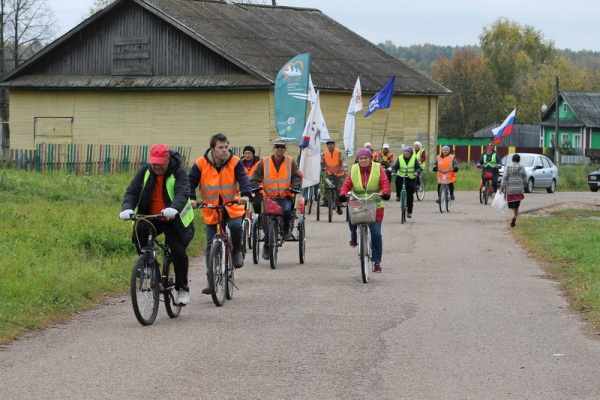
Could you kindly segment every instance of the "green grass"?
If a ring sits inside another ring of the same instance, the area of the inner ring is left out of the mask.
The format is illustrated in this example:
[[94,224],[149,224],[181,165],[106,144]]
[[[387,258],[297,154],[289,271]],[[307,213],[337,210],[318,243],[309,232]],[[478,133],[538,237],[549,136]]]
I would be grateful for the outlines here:
[[[128,289],[130,272],[136,254],[131,239],[132,225],[118,219],[123,193],[133,175],[82,176],[54,173],[43,174],[13,170],[0,170],[0,231],[4,232],[0,247],[2,257],[0,263],[0,291],[2,298],[0,305],[0,343],[6,342],[29,330],[40,329],[49,323],[64,320],[77,311],[91,307],[104,296],[123,293]],[[189,250],[190,255],[198,255],[205,242],[204,231],[197,222],[197,234]]]
[[595,329],[600,329],[600,217],[599,210],[566,209],[552,213],[551,216],[522,218],[520,223],[513,231],[520,242],[535,255],[537,259],[548,264],[548,274],[559,282],[573,309],[583,313],[585,317],[592,323]]

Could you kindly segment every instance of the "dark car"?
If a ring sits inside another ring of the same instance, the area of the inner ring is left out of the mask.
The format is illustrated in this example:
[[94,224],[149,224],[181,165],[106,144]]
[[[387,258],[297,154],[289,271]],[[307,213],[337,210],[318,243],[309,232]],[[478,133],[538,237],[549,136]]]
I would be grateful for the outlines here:
[[597,192],[600,186],[600,168],[599,170],[592,172],[588,174],[588,183],[589,187],[592,192]]

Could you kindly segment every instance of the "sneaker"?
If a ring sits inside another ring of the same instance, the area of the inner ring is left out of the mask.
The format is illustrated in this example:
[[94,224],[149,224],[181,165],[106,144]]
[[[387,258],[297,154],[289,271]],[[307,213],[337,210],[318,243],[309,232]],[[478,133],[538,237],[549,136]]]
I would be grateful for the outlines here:
[[212,293],[211,292],[210,286],[207,281],[207,283],[206,287],[202,289],[201,293],[204,294],[208,295]]
[[514,218],[512,218],[511,225],[509,226],[514,227],[516,226],[516,217]]
[[415,188],[416,191],[419,191],[420,190],[420,186],[418,184]]
[[338,204],[336,211],[338,215],[342,215],[343,213],[342,207],[339,205]]
[[412,213],[407,213],[407,218],[412,218]]
[[455,198],[454,194],[453,195],[452,193],[450,198],[453,202],[455,199]]
[[289,241],[293,240],[293,237],[291,231],[287,231],[284,235],[284,241]]
[[233,260],[232,258],[234,268],[238,269],[243,267],[244,265],[244,257],[241,251],[239,251],[233,254]]
[[357,244],[357,240],[352,239],[349,241],[349,245],[352,247],[357,247],[358,243]]
[[398,202],[400,201],[400,197],[397,196],[396,199],[397,203]]
[[382,268],[380,263],[374,263],[374,267],[373,271],[376,272],[380,273],[382,272]]
[[321,205],[323,207],[327,207],[328,205],[328,203],[326,202],[322,202]]
[[266,260],[269,260],[270,258],[268,248],[265,246],[264,245],[262,252],[262,258]]
[[177,297],[177,301],[179,305],[186,305],[189,303],[190,299],[190,297],[189,292],[184,289],[179,289]]
[[438,205],[440,203],[440,199],[436,199],[435,201]]

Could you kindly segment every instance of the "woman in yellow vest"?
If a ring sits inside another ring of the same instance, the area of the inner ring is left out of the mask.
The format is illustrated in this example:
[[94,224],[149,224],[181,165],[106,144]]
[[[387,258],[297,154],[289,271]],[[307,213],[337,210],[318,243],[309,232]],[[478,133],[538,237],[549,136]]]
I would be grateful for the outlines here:
[[442,183],[444,173],[446,173],[446,183],[448,183],[451,200],[455,200],[454,191],[454,183],[456,180],[456,173],[459,170],[457,162],[454,155],[450,154],[450,146],[442,146],[442,154],[438,155],[435,162],[434,161],[433,171],[437,172],[438,184],[437,188],[438,196],[436,203],[439,203],[441,183]]
[[406,146],[403,151],[403,155],[400,156],[392,168],[392,174],[396,175],[395,183],[396,187],[396,201],[400,201],[400,194],[403,183],[405,183],[407,195],[407,218],[412,218],[414,199],[414,194],[416,186],[416,180],[422,170],[412,148],[408,146]]
[[[381,198],[389,201],[391,189],[390,184],[381,165],[373,161],[372,153],[369,149],[363,148],[357,152],[358,163],[355,163],[351,168],[350,173],[340,189],[339,200],[343,202],[347,201],[347,193],[351,191],[358,195],[358,197],[366,197],[373,193],[382,193]],[[381,262],[383,245],[382,240],[381,226],[384,215],[384,205],[383,201],[379,201],[377,205],[376,216],[376,222],[369,225],[371,235],[372,257],[375,272],[382,272]],[[355,225],[350,224],[350,229],[351,237],[349,243],[351,247],[357,247],[357,230]]]

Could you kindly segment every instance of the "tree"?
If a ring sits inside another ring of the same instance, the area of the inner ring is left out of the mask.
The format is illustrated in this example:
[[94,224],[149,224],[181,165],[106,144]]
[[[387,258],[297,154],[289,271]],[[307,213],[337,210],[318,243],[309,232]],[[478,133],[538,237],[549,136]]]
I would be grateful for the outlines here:
[[447,137],[471,137],[474,132],[489,125],[493,121],[498,109],[499,90],[493,82],[492,72],[486,64],[481,52],[471,49],[462,49],[450,60],[443,56],[432,66],[432,79],[453,91],[451,95],[440,99],[439,112],[439,135]]
[[530,69],[549,61],[556,57],[557,52],[552,41],[545,41],[543,34],[528,25],[522,26],[505,18],[499,18],[488,28],[484,27],[480,39],[480,46],[494,77],[496,84],[500,89],[503,95],[508,94],[513,94],[513,90],[519,79],[523,78]]

